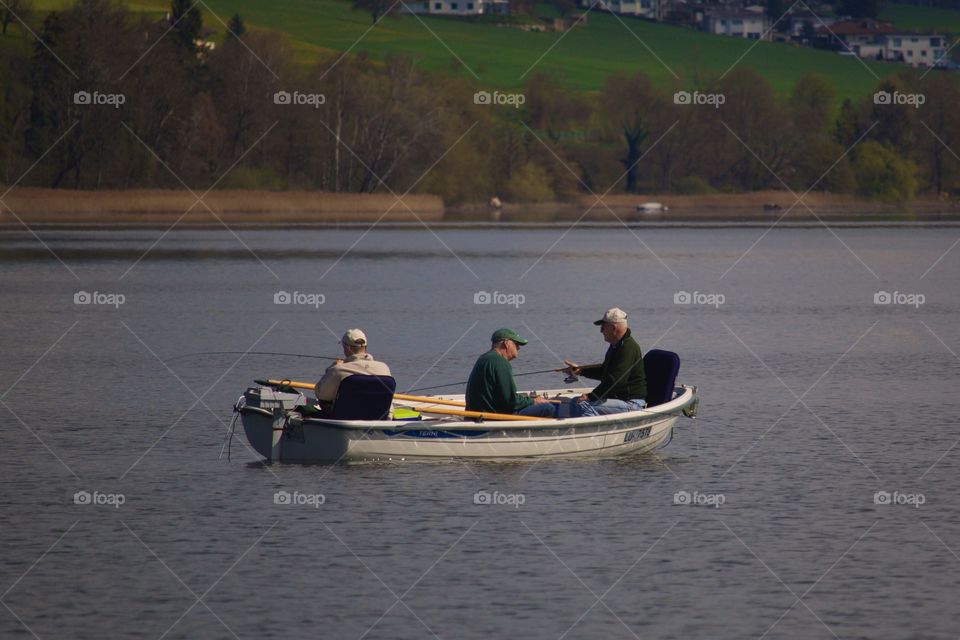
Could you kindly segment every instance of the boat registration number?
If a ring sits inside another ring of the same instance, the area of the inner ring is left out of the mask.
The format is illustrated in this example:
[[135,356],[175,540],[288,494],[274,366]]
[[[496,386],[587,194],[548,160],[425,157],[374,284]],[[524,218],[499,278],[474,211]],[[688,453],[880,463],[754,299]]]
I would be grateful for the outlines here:
[[628,443],[637,440],[646,438],[650,435],[651,427],[646,427],[631,431],[625,433],[624,438],[624,443]]

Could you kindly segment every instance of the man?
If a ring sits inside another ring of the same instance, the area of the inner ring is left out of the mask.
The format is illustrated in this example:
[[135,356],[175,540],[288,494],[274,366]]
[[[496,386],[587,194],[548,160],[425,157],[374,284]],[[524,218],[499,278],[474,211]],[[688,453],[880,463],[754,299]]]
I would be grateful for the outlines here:
[[519,347],[529,343],[510,328],[500,328],[491,336],[491,349],[478,358],[469,377],[466,392],[466,409],[470,411],[541,416],[551,416],[554,412],[554,405],[542,397],[532,398],[518,394],[510,362],[518,357]]
[[643,409],[646,405],[646,382],[641,350],[638,344],[633,338],[627,324],[627,314],[619,308],[611,308],[594,324],[599,326],[604,339],[609,345],[602,366],[581,366],[565,359],[565,373],[600,380],[600,384],[591,392],[573,400],[572,415],[601,415]]
[[315,392],[318,404],[321,409],[329,410],[337,396],[340,384],[344,379],[352,375],[366,375],[391,376],[390,368],[384,363],[376,361],[367,351],[367,338],[361,329],[349,329],[343,336],[341,341],[344,357],[343,361],[339,359],[327,368],[323,376],[315,386]]

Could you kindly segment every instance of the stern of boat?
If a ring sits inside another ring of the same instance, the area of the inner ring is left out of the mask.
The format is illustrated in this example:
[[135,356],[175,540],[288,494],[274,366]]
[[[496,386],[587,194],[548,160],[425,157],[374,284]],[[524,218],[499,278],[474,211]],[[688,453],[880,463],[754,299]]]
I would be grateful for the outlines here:
[[287,412],[298,406],[306,403],[306,397],[299,393],[290,393],[264,387],[250,387],[243,393],[235,408],[239,413],[247,439],[253,449],[268,461],[276,461],[280,459],[284,431],[287,421]]

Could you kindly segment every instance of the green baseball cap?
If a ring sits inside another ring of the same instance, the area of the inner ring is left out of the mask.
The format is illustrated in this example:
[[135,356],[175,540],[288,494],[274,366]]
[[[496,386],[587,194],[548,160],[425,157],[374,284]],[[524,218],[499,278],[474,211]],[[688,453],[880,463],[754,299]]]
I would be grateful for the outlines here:
[[521,337],[513,330],[509,328],[500,328],[493,333],[491,340],[493,342],[498,342],[504,340],[512,340],[518,345],[522,346],[528,344],[527,340]]

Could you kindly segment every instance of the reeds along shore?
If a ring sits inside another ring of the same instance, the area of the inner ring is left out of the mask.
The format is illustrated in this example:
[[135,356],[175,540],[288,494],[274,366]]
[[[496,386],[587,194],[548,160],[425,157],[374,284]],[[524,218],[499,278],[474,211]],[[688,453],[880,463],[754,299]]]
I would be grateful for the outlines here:
[[[3,200],[7,207],[0,206],[0,224],[146,224],[219,225],[223,223],[274,224],[362,222],[429,222],[467,220],[479,221],[530,222],[581,220],[592,222],[613,222],[641,219],[729,221],[780,218],[791,220],[825,218],[854,220],[864,217],[899,219],[960,220],[960,204],[952,199],[925,197],[899,203],[885,203],[853,196],[818,192],[805,195],[801,203],[787,191],[769,191],[735,194],[667,195],[607,195],[600,203],[595,196],[583,195],[566,202],[521,203],[505,202],[498,209],[485,202],[445,207],[441,197],[427,194],[407,195],[401,199],[393,195],[313,192],[278,192],[251,190],[217,190],[202,197],[187,190],[113,190],[85,191],[54,189],[14,188]],[[652,202],[664,205],[664,212],[641,212],[639,205]]]
[[443,218],[444,208],[442,200],[438,196],[409,194],[401,198],[390,194],[357,194],[295,191],[283,192],[237,190],[214,190],[198,200],[203,191],[143,189],[87,191],[52,189],[16,188],[4,198],[7,208],[0,207],[0,220],[11,221],[63,223],[88,222],[112,223],[174,221],[183,216],[182,223],[218,223],[217,217],[226,222],[264,222],[348,220],[359,221],[382,219],[386,221],[409,220],[437,220]]

